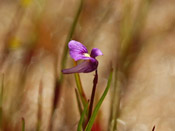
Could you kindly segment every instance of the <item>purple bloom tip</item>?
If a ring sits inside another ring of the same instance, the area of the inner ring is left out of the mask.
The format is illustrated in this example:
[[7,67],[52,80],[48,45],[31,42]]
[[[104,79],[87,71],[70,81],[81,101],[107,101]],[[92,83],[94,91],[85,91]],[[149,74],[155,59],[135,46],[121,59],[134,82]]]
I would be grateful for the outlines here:
[[103,54],[100,49],[96,48],[93,48],[91,52],[91,55],[90,56],[94,58],[100,55],[104,55]]
[[98,65],[98,61],[95,59],[91,58],[91,60],[87,60],[83,62],[72,68],[66,69],[64,69],[63,68],[62,73],[66,74],[79,73],[88,73],[93,71],[97,69]]
[[76,61],[80,60],[81,59],[86,59],[84,60],[88,59],[90,59],[83,54],[89,53],[88,52],[88,51],[86,47],[84,45],[77,41],[73,40],[71,40],[68,44],[70,56]]
[[85,61],[74,67],[73,68],[65,69],[62,70],[62,73],[66,74],[77,73],[86,73],[91,72],[97,69],[98,65],[98,61],[94,58],[100,55],[104,55],[103,54],[100,49],[96,48],[93,48],[90,55],[89,56],[87,48],[84,45],[77,41],[73,40],[71,40],[68,44],[70,56],[76,61],[81,60],[85,60]]

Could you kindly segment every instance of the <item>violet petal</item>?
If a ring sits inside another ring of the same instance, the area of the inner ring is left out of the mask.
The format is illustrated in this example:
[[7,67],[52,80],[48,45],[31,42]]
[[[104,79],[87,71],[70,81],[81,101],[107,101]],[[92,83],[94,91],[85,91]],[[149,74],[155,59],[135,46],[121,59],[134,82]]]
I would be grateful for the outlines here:
[[96,48],[93,48],[91,51],[90,57],[91,56],[93,58],[94,58],[100,55],[104,55],[103,54],[100,49]]
[[77,61],[81,59],[82,59],[86,60],[91,59],[83,54],[88,53],[88,51],[86,47],[84,45],[77,41],[73,40],[71,40],[68,44],[70,56],[76,61]]
[[67,69],[63,69],[62,72],[62,73],[66,74],[77,73],[88,73],[93,71],[97,69],[98,65],[98,61],[96,59],[90,58],[90,60],[87,60],[83,62],[72,68]]

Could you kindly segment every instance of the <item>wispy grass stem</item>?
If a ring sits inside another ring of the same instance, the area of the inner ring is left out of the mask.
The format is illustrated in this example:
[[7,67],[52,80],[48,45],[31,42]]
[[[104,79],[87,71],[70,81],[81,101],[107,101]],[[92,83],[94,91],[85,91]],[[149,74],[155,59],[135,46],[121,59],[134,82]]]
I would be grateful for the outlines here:
[[[79,17],[82,10],[83,5],[83,1],[85,0],[80,0],[80,5],[79,3],[78,9],[75,15],[73,22],[71,26],[68,34],[66,39],[63,53],[61,60],[61,69],[64,69],[66,65],[67,59],[68,50],[68,46],[67,46],[69,41],[71,40],[77,24],[78,20]],[[52,126],[53,121],[53,117],[55,110],[56,109],[59,96],[60,88],[62,84],[63,79],[63,75],[61,72],[59,78],[56,82],[56,85],[54,90],[53,107],[51,114],[50,126],[50,130],[52,131],[52,128],[53,124]]]
[[89,121],[92,113],[94,100],[95,96],[96,89],[98,81],[98,73],[96,69],[95,74],[95,76],[93,82],[93,86],[91,96],[89,108],[88,116],[87,123]]
[[22,116],[22,131],[25,131],[25,120]]
[[[78,9],[74,18],[74,20],[72,24],[69,32],[67,36],[64,48],[63,55],[61,61],[61,69],[64,69],[66,65],[67,59],[68,50],[68,46],[67,46],[69,41],[71,40],[75,30],[78,20],[79,17],[82,10],[83,5],[83,1],[85,0],[80,0],[80,3]],[[63,75],[61,72],[59,80],[61,82],[63,79]]]
[[2,128],[3,118],[3,97],[4,83],[4,73],[2,76],[2,83],[1,87],[0,100],[0,127],[2,130],[3,126]]
[[98,112],[101,106],[101,105],[103,102],[109,90],[111,84],[113,73],[113,72],[112,70],[109,76],[107,85],[105,90],[102,95],[100,99],[95,107],[93,112],[85,129],[85,131],[91,131],[91,129],[93,125]]
[[[82,84],[79,73],[75,73],[74,76],[75,74],[75,79],[78,91],[78,92],[80,96],[81,101],[85,109],[85,105],[87,104],[87,99],[83,89]],[[77,63],[75,60],[74,63],[75,67],[77,64]]]

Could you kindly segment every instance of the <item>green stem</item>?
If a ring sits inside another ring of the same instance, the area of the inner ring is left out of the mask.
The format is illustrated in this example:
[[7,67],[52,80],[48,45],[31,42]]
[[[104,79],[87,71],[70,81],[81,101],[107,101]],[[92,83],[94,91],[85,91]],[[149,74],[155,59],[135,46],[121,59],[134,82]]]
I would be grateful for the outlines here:
[[22,131],[25,131],[25,120],[22,116]]
[[81,103],[77,89],[75,87],[75,92],[78,105],[78,107],[80,115],[81,115],[83,110],[82,111]]
[[[74,18],[74,20],[72,24],[66,40],[64,49],[63,54],[61,61],[61,69],[64,69],[66,64],[68,51],[68,46],[67,46],[69,41],[71,40],[77,24],[78,20],[79,17],[82,10],[83,4],[83,0],[80,0],[80,3],[78,9]],[[64,74],[60,73],[60,77],[59,78],[56,82],[56,85],[54,91],[54,97],[53,108],[51,114],[50,129],[52,131],[52,127],[53,117],[55,111],[59,96],[60,88],[62,84],[63,79],[63,75]]]
[[[75,30],[78,20],[79,17],[82,10],[83,5],[83,1],[85,0],[80,0],[79,8],[78,9],[76,14],[74,18],[74,20],[71,27],[65,43],[65,45],[62,58],[61,63],[61,69],[64,69],[66,65],[67,59],[68,50],[68,46],[67,46],[69,41],[71,40]],[[61,72],[59,81],[62,82],[63,78],[63,74]]]
[[39,87],[38,100],[38,107],[37,120],[37,126],[36,131],[40,131],[41,124],[42,116],[42,83],[41,81]]
[[119,80],[120,82],[120,78],[119,74],[120,75],[118,70],[116,68],[115,72],[115,76],[114,87],[112,95],[111,106],[111,111],[110,118],[109,129],[110,131],[114,131],[117,130],[117,119],[119,115],[119,111],[120,99],[120,84]]
[[[81,101],[85,109],[85,105],[87,104],[87,99],[82,86],[81,80],[79,74],[80,73],[76,73],[74,74],[77,87],[78,91],[78,92],[80,96]],[[78,62],[74,61],[76,67],[77,64],[77,63]]]

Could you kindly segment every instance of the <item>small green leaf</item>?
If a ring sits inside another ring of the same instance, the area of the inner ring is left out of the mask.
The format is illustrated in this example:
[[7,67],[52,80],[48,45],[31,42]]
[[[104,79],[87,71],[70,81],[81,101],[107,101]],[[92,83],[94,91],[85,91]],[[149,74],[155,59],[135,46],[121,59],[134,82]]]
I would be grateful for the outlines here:
[[86,113],[88,109],[88,102],[85,106],[84,111],[83,111],[81,116],[80,119],[78,126],[77,131],[82,131],[83,127],[83,124]]
[[96,117],[101,105],[104,100],[105,96],[106,98],[107,93],[109,90],[111,84],[113,72],[112,70],[109,76],[108,81],[106,88],[101,97],[94,109],[94,110],[90,119],[85,130],[86,131],[90,131],[92,127]]

